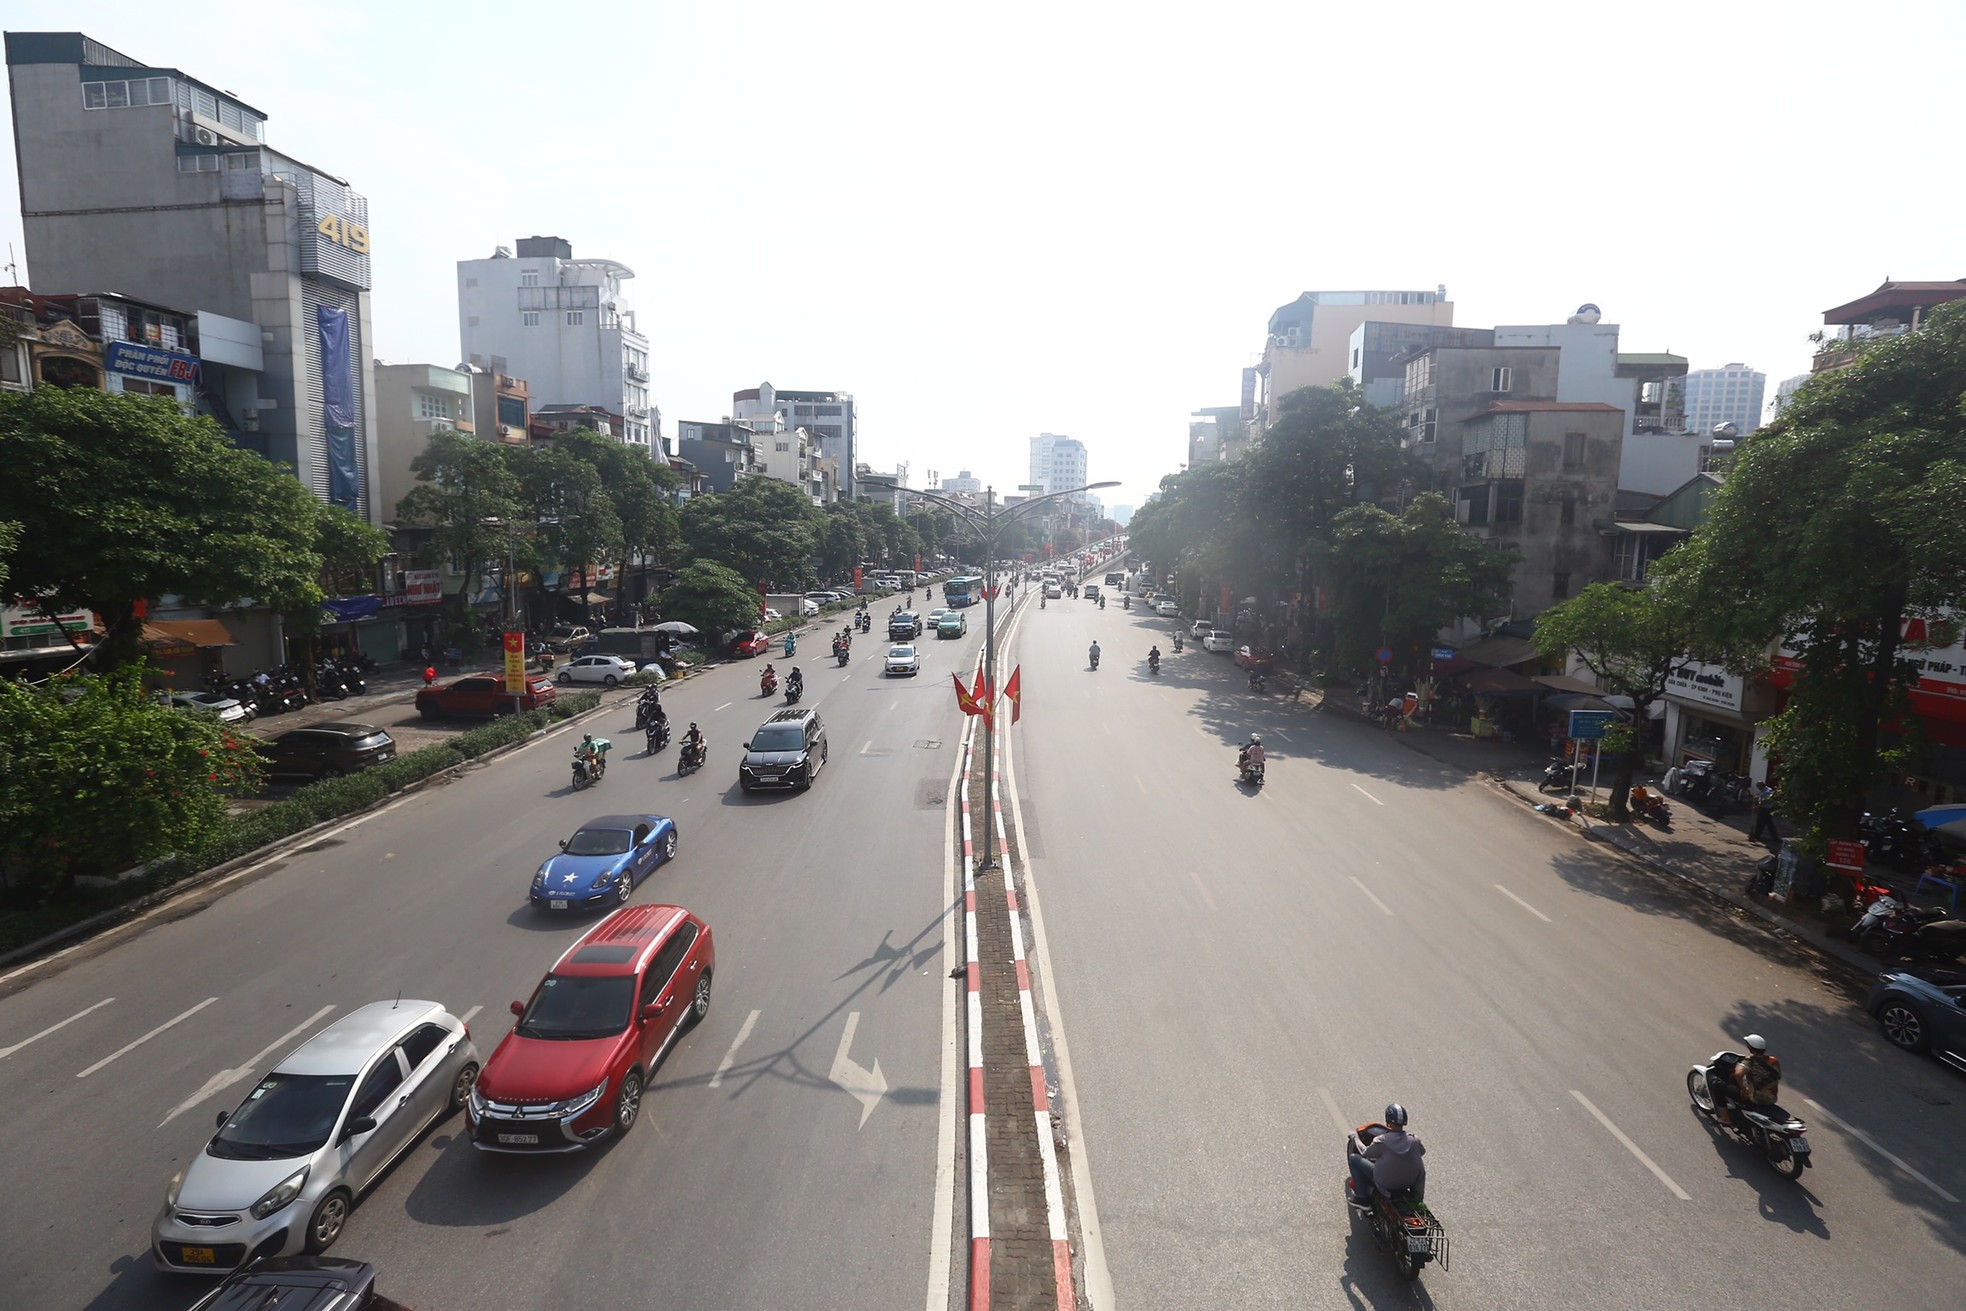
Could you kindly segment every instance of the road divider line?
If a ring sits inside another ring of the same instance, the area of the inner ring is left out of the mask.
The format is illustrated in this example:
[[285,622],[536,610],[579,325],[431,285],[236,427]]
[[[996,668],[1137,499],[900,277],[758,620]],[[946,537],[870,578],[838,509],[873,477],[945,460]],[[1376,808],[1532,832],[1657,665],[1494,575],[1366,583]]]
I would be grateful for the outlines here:
[[1496,889],[1515,902],[1530,913],[1546,923],[1553,923],[1550,917],[1546,915],[1506,887],[1498,883],[1494,885]]
[[1571,1090],[1571,1095],[1623,1146],[1680,1200],[1690,1200],[1690,1196],[1669,1176],[1608,1117],[1578,1090]]
[[1851,1136],[1896,1166],[1907,1175],[1921,1183],[1949,1203],[1958,1204],[1960,1199],[1883,1147],[1868,1134],[1830,1112],[1816,1100],[1805,1096],[1802,1100],[1816,1111],[1818,1115],[1832,1126]]
[[1352,782],[1351,786],[1363,796],[1375,805],[1384,806],[1385,803],[1368,792],[1358,784]]
[[1192,863],[1183,861],[1183,868],[1197,888],[1204,901],[1212,912],[1220,911],[1217,904],[1206,886],[1195,871]]
[[78,1079],[85,1078],[105,1067],[124,1055],[215,1003],[219,998],[210,997],[160,1025],[77,1074]]
[[482,1005],[475,1005],[465,1012],[459,1017],[462,1024],[468,1027],[471,1019],[478,1015],[483,1009]]
[[869,753],[873,744],[871,738],[863,746],[858,754],[865,756]]
[[56,1032],[70,1024],[115,1001],[115,997],[108,997],[17,1043],[0,1049],[0,1060],[7,1057],[39,1040]]
[[1350,876],[1350,881],[1386,915],[1391,916],[1395,913],[1361,881],[1355,876]]
[[162,1128],[174,1118],[257,1071],[273,1054],[335,1009],[332,1004],[321,1008],[311,1016],[270,1043],[240,1066],[218,1072],[198,1090],[171,1110],[156,1127]]
[[1143,795],[1150,795],[1144,781],[1137,775],[1133,777],[1136,785]]
[[[948,1311],[953,1260],[956,1163],[957,1102],[961,1083],[956,1007],[946,1002],[940,1006],[941,1054],[939,1064],[936,1170],[932,1199],[929,1263],[925,1311]],[[944,901],[942,963],[944,977],[955,978],[964,972],[956,937],[962,903],[953,897],[956,880],[954,845],[950,839],[961,780],[961,754],[957,752],[945,801],[944,860],[939,894]]]
[[760,1014],[760,1010],[752,1009],[747,1016],[708,1084],[712,1088],[719,1087],[725,1075],[733,1065],[738,1050],[749,1036]]
[[1328,1088],[1320,1087],[1316,1090],[1325,1105],[1337,1130],[1342,1133],[1349,1134],[1355,1132],[1355,1126],[1348,1121]]
[[714,707],[712,713],[714,713],[730,707],[735,702],[726,702],[718,706]]

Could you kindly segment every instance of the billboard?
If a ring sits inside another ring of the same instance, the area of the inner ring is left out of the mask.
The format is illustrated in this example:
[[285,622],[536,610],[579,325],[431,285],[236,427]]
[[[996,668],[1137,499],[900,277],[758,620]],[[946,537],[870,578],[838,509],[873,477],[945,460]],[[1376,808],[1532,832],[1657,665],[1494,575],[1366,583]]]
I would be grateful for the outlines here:
[[1252,366],[1242,369],[1240,411],[1240,417],[1245,421],[1255,419],[1258,370]]

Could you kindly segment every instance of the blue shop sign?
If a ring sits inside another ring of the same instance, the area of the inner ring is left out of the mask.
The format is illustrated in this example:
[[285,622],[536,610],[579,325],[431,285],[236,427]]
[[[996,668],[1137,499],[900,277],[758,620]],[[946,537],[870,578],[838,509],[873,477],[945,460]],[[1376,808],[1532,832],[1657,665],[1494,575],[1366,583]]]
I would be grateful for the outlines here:
[[109,371],[156,381],[196,385],[200,380],[201,362],[198,357],[141,343],[113,342],[107,346],[105,366]]

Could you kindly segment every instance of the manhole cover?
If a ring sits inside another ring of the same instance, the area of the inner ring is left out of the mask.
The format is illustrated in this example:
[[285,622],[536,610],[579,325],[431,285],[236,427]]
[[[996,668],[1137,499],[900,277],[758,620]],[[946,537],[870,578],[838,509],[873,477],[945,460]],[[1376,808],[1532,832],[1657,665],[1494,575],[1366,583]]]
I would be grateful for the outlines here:
[[936,739],[921,739],[914,742],[915,749],[939,749],[942,744],[940,740]]

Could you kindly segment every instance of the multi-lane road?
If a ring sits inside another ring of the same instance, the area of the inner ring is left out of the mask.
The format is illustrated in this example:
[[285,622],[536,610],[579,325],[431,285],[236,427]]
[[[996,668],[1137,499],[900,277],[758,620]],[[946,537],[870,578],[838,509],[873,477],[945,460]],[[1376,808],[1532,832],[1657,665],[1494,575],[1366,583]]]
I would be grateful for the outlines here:
[[[1837,977],[1812,971],[1774,942],[1371,729],[1246,689],[1226,657],[1170,651],[1171,621],[1069,601],[1019,610],[1008,659],[1023,666],[1023,721],[1008,733],[1007,814],[1037,897],[1036,969],[1046,1043],[1063,1061],[1087,1294],[1101,1307],[1664,1307],[1719,1301],[1788,1307],[1958,1307],[1966,1296],[1966,1147],[1959,1076],[1885,1045]],[[392,1295],[416,1307],[955,1307],[964,1289],[959,1111],[949,797],[961,724],[947,678],[976,657],[978,632],[925,643],[919,680],[880,678],[878,634],[861,638],[850,668],[800,661],[830,737],[830,765],[808,794],[746,798],[734,786],[737,747],[768,711],[751,661],[709,672],[668,693],[678,728],[697,719],[713,744],[707,769],[679,780],[672,750],[644,759],[625,700],[591,721],[619,744],[607,780],[577,797],[566,790],[571,727],[343,827],[204,909],[0,987],[0,1145],[10,1186],[0,1256],[9,1307],[126,1308],[186,1305],[202,1284],[150,1269],[147,1230],[169,1180],[260,1070],[334,1015],[400,991],[464,1013],[488,1053],[543,970],[588,921],[539,918],[524,907],[529,874],[583,818],[642,807],[679,818],[683,847],[635,896],[686,904],[716,927],[720,965],[711,1015],[669,1054],[631,1135],[593,1154],[552,1160],[485,1158],[442,1123],[359,1205],[336,1251],[377,1262]],[[1405,1288],[1343,1209],[1340,1130],[1404,1101],[1430,1150],[1430,1198],[1453,1234],[1454,1265]],[[1750,1029],[1770,1037],[1789,1074],[1783,1100],[1811,1122],[1817,1165],[1795,1184],[1711,1133],[1686,1109],[1685,1068]],[[1254,729],[1267,739],[1270,783],[1257,795],[1234,786],[1233,747]],[[1156,638],[1167,660],[1155,679],[1143,661]],[[1094,635],[1106,651],[1098,673],[1083,658]]]

